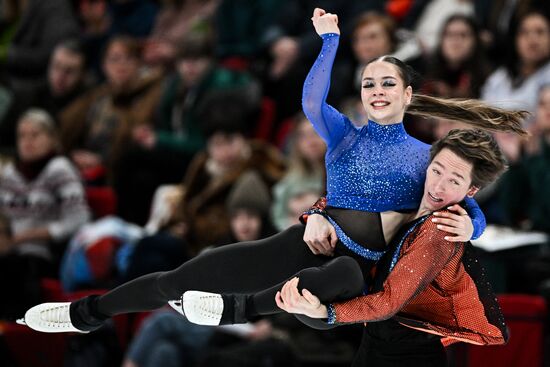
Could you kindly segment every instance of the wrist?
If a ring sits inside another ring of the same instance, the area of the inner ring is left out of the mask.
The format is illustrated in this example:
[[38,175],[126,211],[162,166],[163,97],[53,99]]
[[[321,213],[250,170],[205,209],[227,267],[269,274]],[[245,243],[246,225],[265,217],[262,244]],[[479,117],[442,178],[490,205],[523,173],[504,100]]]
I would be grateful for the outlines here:
[[335,308],[333,304],[328,304],[328,306],[323,305],[325,312],[325,316],[323,317],[327,318],[327,323],[330,324],[335,324],[336,322],[336,312]]

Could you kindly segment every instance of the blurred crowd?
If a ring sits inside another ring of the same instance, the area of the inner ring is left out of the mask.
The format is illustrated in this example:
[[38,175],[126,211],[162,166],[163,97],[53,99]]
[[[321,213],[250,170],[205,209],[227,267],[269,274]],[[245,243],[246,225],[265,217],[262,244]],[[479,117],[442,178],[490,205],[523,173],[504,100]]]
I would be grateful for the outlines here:
[[[363,65],[372,59],[389,53],[409,63],[418,73],[414,91],[436,96],[480,99],[501,107],[531,111],[524,123],[531,135],[526,141],[509,134],[496,135],[511,168],[500,180],[476,196],[489,224],[550,233],[550,11],[543,0],[278,0],[0,0],[0,266],[1,318],[10,321],[22,316],[27,307],[44,300],[43,279],[58,279],[64,292],[110,287],[146,273],[171,269],[213,246],[265,237],[298,222],[298,216],[325,193],[325,145],[301,111],[301,86],[322,45],[309,20],[316,6],[338,15],[342,33],[328,101],[356,122],[366,119],[360,96],[360,77]],[[359,341],[354,327],[332,332],[309,331],[286,316],[262,320],[242,328],[206,328],[190,324],[176,314],[166,311],[150,316],[116,364],[128,367],[234,365],[238,366],[307,365],[320,356],[345,365]],[[462,125],[458,122],[406,117],[405,126],[410,134],[429,144]],[[550,256],[538,253],[525,292],[550,292]]]

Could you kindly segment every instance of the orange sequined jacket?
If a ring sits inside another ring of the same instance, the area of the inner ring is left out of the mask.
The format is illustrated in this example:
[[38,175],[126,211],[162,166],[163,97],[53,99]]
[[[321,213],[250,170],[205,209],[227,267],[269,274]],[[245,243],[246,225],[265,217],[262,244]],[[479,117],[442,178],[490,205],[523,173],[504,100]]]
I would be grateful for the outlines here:
[[351,323],[377,321],[393,318],[406,326],[442,336],[442,343],[446,345],[459,341],[483,345],[504,344],[508,337],[505,324],[498,304],[470,243],[452,242],[444,240],[445,232],[437,229],[430,215],[419,220],[411,227],[389,255],[392,259],[387,261],[390,271],[380,291],[329,306],[329,323]]

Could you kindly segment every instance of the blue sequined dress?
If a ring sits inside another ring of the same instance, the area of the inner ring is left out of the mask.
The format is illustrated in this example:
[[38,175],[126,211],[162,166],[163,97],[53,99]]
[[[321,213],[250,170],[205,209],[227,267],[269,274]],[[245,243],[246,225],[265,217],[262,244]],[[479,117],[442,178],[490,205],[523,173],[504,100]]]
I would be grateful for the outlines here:
[[[430,146],[408,135],[402,123],[382,125],[372,121],[361,127],[355,127],[349,119],[326,102],[330,81],[332,66],[337,50],[340,35],[330,33],[322,35],[323,47],[304,83],[302,101],[304,112],[318,133],[327,144],[326,162],[327,178],[327,206],[349,209],[353,211],[376,212],[411,210],[418,209],[422,196],[426,169],[429,163],[429,150]],[[329,217],[330,222],[335,226],[339,239],[351,250],[365,259],[376,260],[382,255],[381,251],[374,251],[358,244],[348,237],[339,224]],[[485,218],[474,199],[468,199],[466,205],[474,225],[474,238],[478,237],[485,229]]]

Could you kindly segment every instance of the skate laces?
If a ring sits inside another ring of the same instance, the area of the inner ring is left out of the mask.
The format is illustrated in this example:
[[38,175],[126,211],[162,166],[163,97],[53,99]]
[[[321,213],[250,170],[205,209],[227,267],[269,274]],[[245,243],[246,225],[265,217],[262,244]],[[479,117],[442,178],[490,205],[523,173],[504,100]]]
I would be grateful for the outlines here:
[[200,297],[200,302],[197,302],[196,307],[201,314],[206,317],[214,318],[218,318],[222,315],[224,307],[223,300],[219,295],[204,295]]
[[70,308],[68,304],[66,305],[53,306],[40,312],[40,320],[48,324],[48,326],[55,327],[61,327],[67,324],[70,324]]

